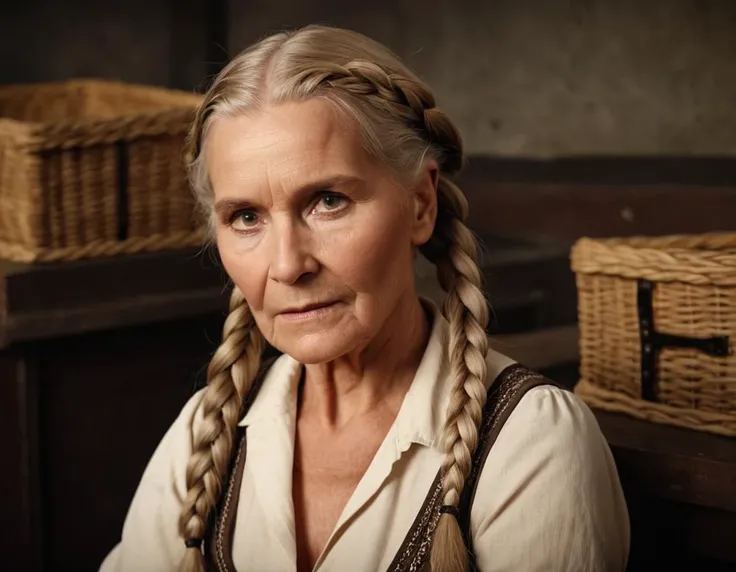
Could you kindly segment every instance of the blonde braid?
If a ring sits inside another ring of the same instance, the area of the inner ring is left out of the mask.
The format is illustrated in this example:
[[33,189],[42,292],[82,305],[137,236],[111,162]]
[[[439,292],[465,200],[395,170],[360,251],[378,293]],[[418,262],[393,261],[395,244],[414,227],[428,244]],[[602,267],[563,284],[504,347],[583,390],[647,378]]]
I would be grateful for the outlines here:
[[179,531],[188,547],[179,569],[183,572],[205,572],[205,564],[201,546],[211,512],[216,507],[224,487],[232,452],[236,427],[240,417],[242,403],[259,369],[264,340],[253,319],[242,293],[236,286],[231,295],[229,313],[223,328],[223,340],[210,362],[208,369],[208,384],[202,399],[203,418],[194,439],[193,448],[186,470],[187,495],[183,503],[179,521]]
[[[476,262],[477,246],[472,234],[462,221],[467,215],[467,204],[460,190],[445,177],[440,178],[439,192],[438,227],[435,232],[435,240],[447,244],[443,254],[435,260],[440,284],[447,294],[443,312],[449,323],[449,353],[451,384],[451,392],[443,438],[443,444],[446,454],[442,467],[444,499],[443,506],[457,509],[465,482],[471,470],[472,456],[478,444],[478,431],[486,398],[486,355],[489,347],[486,331],[489,318],[489,308],[481,290],[481,275]],[[431,557],[431,569],[435,572],[455,572],[467,570],[468,562],[466,548],[456,515],[442,512],[435,531]]]

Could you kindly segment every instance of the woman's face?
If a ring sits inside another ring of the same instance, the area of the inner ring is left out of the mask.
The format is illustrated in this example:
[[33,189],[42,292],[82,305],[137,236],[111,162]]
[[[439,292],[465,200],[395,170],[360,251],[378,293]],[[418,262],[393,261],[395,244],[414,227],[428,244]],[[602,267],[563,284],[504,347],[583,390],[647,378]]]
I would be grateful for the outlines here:
[[374,160],[362,149],[355,125],[325,100],[313,99],[303,102],[279,104],[256,114],[216,120],[209,133],[206,150],[207,164],[215,196],[218,248],[226,271],[243,294],[262,333],[271,344],[303,363],[324,363],[356,350],[362,351],[400,316],[402,303],[416,301],[413,277],[413,248],[430,238],[436,215],[436,163],[431,162],[412,189],[400,186],[387,168]]

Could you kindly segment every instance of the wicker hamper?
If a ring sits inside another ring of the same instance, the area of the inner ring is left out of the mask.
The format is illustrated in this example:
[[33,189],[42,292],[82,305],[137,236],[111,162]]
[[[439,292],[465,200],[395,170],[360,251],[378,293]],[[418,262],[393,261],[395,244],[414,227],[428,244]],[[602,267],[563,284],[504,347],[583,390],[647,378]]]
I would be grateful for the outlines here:
[[66,260],[201,245],[202,237],[195,219],[192,198],[188,188],[182,155],[184,139],[199,99],[198,95],[156,87],[97,80],[77,80],[57,83],[0,86],[0,258],[24,262]]
[[573,246],[571,261],[578,286],[581,369],[576,392],[592,407],[624,413],[646,420],[736,437],[736,282],[736,233],[710,233],[709,234],[596,240],[584,237]]

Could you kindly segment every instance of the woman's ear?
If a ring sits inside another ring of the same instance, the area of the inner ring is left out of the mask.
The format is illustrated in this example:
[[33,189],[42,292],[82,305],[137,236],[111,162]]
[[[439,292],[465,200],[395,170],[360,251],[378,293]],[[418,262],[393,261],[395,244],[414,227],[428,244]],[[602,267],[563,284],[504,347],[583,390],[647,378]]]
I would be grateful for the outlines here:
[[437,191],[439,179],[439,168],[435,159],[426,162],[413,188],[413,197],[412,240],[413,246],[420,246],[429,240],[434,230],[437,214]]

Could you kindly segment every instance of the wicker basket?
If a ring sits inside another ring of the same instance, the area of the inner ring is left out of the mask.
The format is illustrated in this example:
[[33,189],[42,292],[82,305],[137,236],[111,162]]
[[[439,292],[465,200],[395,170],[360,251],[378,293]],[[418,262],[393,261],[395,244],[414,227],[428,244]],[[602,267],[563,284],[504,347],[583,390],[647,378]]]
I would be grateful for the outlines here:
[[736,248],[736,233],[711,233],[706,235],[597,240],[582,238],[574,246],[571,258],[578,289],[581,362],[581,379],[575,391],[592,407],[625,413],[641,419],[730,436],[736,436]]
[[78,80],[61,83],[15,85],[0,88],[0,258],[24,262],[67,260],[183,247],[201,244],[202,234],[196,222],[182,157],[184,138],[199,99],[197,95],[160,88],[94,80]]

